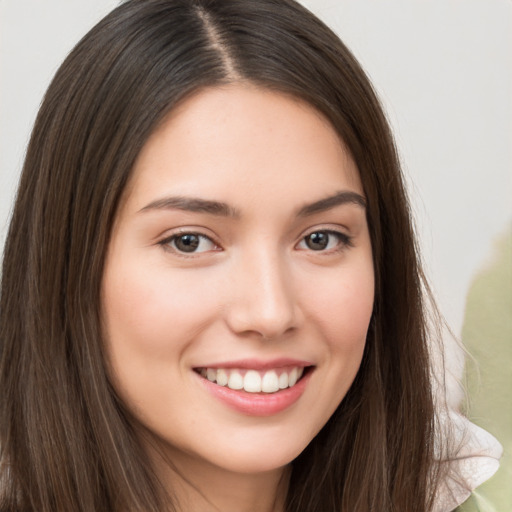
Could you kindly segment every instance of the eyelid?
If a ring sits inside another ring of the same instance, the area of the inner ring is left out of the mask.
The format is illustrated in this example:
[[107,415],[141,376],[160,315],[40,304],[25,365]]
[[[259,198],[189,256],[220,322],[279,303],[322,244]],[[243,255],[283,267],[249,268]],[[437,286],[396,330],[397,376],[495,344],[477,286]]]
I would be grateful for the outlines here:
[[339,227],[334,227],[331,225],[327,226],[316,226],[307,230],[301,236],[295,247],[304,242],[307,237],[315,233],[320,232],[338,237],[339,243],[337,247],[329,249],[316,251],[309,248],[299,249],[314,253],[316,252],[320,254],[329,254],[341,251],[345,249],[353,246],[353,236],[349,235],[346,231]]
[[[201,255],[213,252],[217,252],[223,250],[221,246],[212,235],[203,233],[200,228],[190,227],[181,227],[169,232],[167,232],[165,236],[158,241],[157,240],[157,245],[161,246],[163,249],[180,257],[189,258],[197,257]],[[214,249],[205,251],[186,253],[188,252],[181,251],[171,245],[172,241],[184,235],[193,235],[210,241],[215,247]]]

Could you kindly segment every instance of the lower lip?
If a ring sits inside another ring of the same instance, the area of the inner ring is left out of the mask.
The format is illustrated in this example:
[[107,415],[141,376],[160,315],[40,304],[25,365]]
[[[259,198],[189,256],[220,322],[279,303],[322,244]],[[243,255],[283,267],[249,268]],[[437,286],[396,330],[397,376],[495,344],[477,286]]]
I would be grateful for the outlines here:
[[243,414],[254,416],[270,416],[282,412],[297,402],[304,392],[312,373],[311,369],[292,387],[288,388],[272,393],[251,393],[241,390],[233,390],[227,387],[220,386],[198,375],[206,389],[216,398],[231,408]]

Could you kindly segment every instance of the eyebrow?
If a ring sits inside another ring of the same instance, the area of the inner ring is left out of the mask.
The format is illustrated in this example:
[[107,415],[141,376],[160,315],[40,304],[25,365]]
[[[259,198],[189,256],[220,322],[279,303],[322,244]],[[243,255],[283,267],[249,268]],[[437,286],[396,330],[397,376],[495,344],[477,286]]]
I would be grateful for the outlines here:
[[158,210],[175,209],[192,212],[205,213],[217,216],[239,218],[241,213],[236,209],[223,202],[190,197],[178,196],[173,196],[155,200],[141,209],[140,212],[157,209]]
[[[242,216],[239,210],[223,202],[199,198],[179,196],[170,196],[153,201],[141,209],[140,212],[152,210],[161,210],[174,209],[192,212],[203,213],[224,217],[239,218]],[[340,205],[349,204],[354,204],[362,208],[366,208],[366,201],[364,197],[356,192],[348,191],[342,191],[328,197],[303,206],[297,212],[297,217],[305,217],[326,211]]]
[[298,217],[305,217],[326,211],[340,205],[349,204],[353,204],[365,209],[366,207],[366,199],[361,195],[352,191],[342,191],[333,195],[315,202],[307,204],[300,208],[297,214]]

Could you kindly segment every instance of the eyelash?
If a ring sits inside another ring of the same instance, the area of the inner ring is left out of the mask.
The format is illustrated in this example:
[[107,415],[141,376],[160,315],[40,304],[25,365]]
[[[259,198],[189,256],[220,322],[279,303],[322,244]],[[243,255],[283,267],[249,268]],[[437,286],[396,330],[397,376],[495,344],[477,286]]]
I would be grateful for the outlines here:
[[[196,237],[199,239],[197,247],[201,244],[201,240],[210,242],[214,247],[214,251],[222,250],[218,244],[210,237],[201,233],[190,231],[183,231],[172,235],[158,242],[164,249],[172,252],[182,257],[194,257],[204,252],[209,252],[209,250],[198,252],[194,250],[189,252],[181,250],[176,246],[176,241],[187,236],[192,237]],[[316,234],[328,235],[330,237],[334,237],[338,239],[336,247],[332,248],[316,250],[306,247],[300,250],[308,250],[312,252],[325,253],[329,254],[336,253],[353,246],[353,238],[343,232],[330,229],[316,229],[301,238],[297,246],[301,244],[307,244],[306,240]],[[331,242],[328,240],[327,245]]]
[[188,236],[191,237],[197,237],[199,240],[198,245],[203,241],[207,241],[214,246],[214,251],[220,250],[218,244],[210,237],[201,233],[190,231],[185,231],[176,233],[164,239],[157,244],[161,245],[165,250],[172,252],[181,256],[182,257],[193,257],[197,255],[208,251],[199,251],[201,252],[193,251],[188,252],[179,249],[176,245],[176,241],[184,238]]
[[316,229],[303,237],[302,238],[298,245],[303,243],[307,243],[306,240],[314,235],[323,234],[321,235],[326,235],[337,238],[338,242],[335,248],[323,249],[316,251],[310,247],[303,249],[305,250],[309,250],[313,252],[325,253],[330,254],[339,252],[345,249],[353,246],[353,238],[345,233],[340,231],[329,229]]

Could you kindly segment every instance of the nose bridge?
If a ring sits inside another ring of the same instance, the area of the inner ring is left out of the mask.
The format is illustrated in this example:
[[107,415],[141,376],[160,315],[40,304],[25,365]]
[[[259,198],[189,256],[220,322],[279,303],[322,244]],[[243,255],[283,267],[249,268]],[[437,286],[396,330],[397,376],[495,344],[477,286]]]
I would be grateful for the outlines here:
[[277,250],[261,246],[247,254],[241,255],[233,279],[233,285],[237,291],[233,295],[233,300],[229,317],[231,328],[239,333],[252,331],[266,338],[274,338],[297,326],[298,316],[298,309],[297,298],[294,292],[290,269],[287,265],[285,256]]

